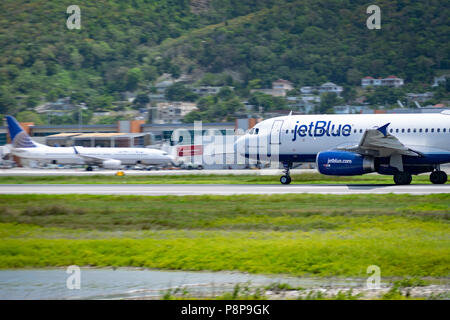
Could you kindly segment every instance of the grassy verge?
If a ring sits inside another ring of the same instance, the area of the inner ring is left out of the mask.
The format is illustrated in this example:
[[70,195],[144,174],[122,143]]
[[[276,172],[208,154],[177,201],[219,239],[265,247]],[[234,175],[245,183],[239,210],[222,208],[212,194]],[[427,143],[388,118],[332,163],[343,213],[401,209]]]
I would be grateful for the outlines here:
[[367,266],[375,264],[381,268],[382,276],[448,276],[450,269],[450,240],[449,236],[450,194],[421,196],[399,195],[372,195],[326,196],[321,195],[227,196],[146,197],[130,196],[125,197],[76,195],[64,196],[0,195],[0,268],[63,266],[74,264],[82,266],[132,266],[167,269],[200,270],[234,270],[261,273],[325,276],[353,276],[366,277]]
[[[176,175],[156,176],[152,175],[144,176],[115,176],[94,175],[90,176],[0,176],[0,184],[279,184],[279,175],[274,176],[246,175]],[[293,184],[393,184],[392,177],[374,174],[360,176],[346,177],[325,176],[317,173],[306,173],[304,174],[292,175]],[[430,184],[428,175],[421,175],[413,177],[413,184]]]

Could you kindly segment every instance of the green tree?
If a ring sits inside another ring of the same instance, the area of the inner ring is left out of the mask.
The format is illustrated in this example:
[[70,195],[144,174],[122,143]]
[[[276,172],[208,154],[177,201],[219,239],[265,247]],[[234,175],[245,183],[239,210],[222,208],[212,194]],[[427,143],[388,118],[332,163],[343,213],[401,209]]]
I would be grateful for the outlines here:
[[325,113],[330,112],[330,109],[334,106],[336,106],[338,102],[338,98],[336,93],[332,92],[321,93],[321,99],[319,108],[318,112],[322,114]]
[[44,124],[44,122],[41,117],[40,115],[35,112],[31,111],[21,111],[23,112],[19,112],[16,116],[16,119],[20,122],[32,122],[36,125],[40,125]]
[[197,100],[199,96],[194,93],[182,83],[180,82],[176,82],[166,90],[166,98],[171,101],[184,101],[193,102]]
[[144,106],[150,102],[150,100],[148,96],[148,94],[142,93],[140,95],[139,93],[133,102],[133,104],[140,106]]
[[140,68],[133,68],[129,70],[127,74],[127,78],[126,89],[130,91],[135,91],[138,87],[139,83],[143,80],[143,74]]
[[0,87],[0,113],[2,114],[6,114],[10,113],[15,105],[15,101],[13,96],[9,90],[5,87]]

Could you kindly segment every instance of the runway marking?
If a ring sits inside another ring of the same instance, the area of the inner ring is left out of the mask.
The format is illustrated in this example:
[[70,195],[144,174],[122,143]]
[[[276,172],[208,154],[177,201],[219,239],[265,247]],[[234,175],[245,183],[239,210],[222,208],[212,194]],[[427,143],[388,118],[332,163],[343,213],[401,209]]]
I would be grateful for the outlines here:
[[0,185],[0,194],[81,194],[104,195],[145,195],[149,196],[166,195],[226,195],[249,194],[334,194],[338,195],[353,194],[407,194],[420,195],[431,194],[450,193],[450,185],[411,185],[407,186],[385,185],[291,185],[287,186],[279,185],[242,185],[200,184],[194,185],[190,184],[152,185],[133,185],[131,184],[123,185],[21,185]]

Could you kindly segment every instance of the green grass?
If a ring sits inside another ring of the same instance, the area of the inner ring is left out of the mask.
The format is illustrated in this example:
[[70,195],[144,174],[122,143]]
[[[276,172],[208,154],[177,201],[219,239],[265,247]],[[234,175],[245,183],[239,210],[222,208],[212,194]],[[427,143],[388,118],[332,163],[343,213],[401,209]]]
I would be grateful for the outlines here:
[[358,195],[340,196],[318,195],[273,195],[154,197],[135,196],[41,195],[0,195],[0,268],[63,266],[74,264],[82,266],[129,266],[181,270],[231,270],[260,273],[324,276],[346,276],[367,277],[366,270],[369,265],[379,265],[382,276],[423,277],[447,277],[450,270],[450,239],[449,234],[450,194],[420,196],[402,195]]
[[450,216],[450,194],[440,194],[423,196],[401,195],[327,195],[289,194],[285,195],[182,196],[159,196],[155,197],[137,196],[58,195],[0,195],[0,222],[9,223],[24,223],[47,227],[57,227],[75,229],[100,230],[119,230],[124,231],[170,229],[186,230],[194,229],[250,230],[299,231],[353,230],[363,227],[376,227],[385,230],[401,229],[404,223],[418,222],[423,230],[430,223],[447,223]]
[[[279,179],[281,175],[192,175],[171,175],[157,176],[153,175],[137,176],[107,176],[103,175],[81,176],[0,176],[0,184],[280,184]],[[393,184],[393,180],[391,176],[387,176],[374,174],[347,177],[331,176],[327,176],[316,173],[306,173],[302,174],[292,175],[292,184]],[[428,175],[413,176],[413,184],[430,184]]]

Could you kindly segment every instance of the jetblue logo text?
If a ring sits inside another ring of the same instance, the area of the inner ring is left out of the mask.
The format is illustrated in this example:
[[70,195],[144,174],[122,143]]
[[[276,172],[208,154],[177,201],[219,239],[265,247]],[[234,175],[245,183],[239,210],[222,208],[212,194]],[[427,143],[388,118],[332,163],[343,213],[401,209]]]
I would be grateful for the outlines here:
[[330,137],[330,136],[334,137],[343,136],[350,136],[352,128],[351,125],[347,124],[341,125],[334,124],[330,121],[320,121],[312,122],[308,125],[304,124],[300,125],[297,120],[297,122],[294,129],[292,141],[296,141],[297,136],[302,137],[307,137],[305,136],[314,137],[321,137],[325,136]]

